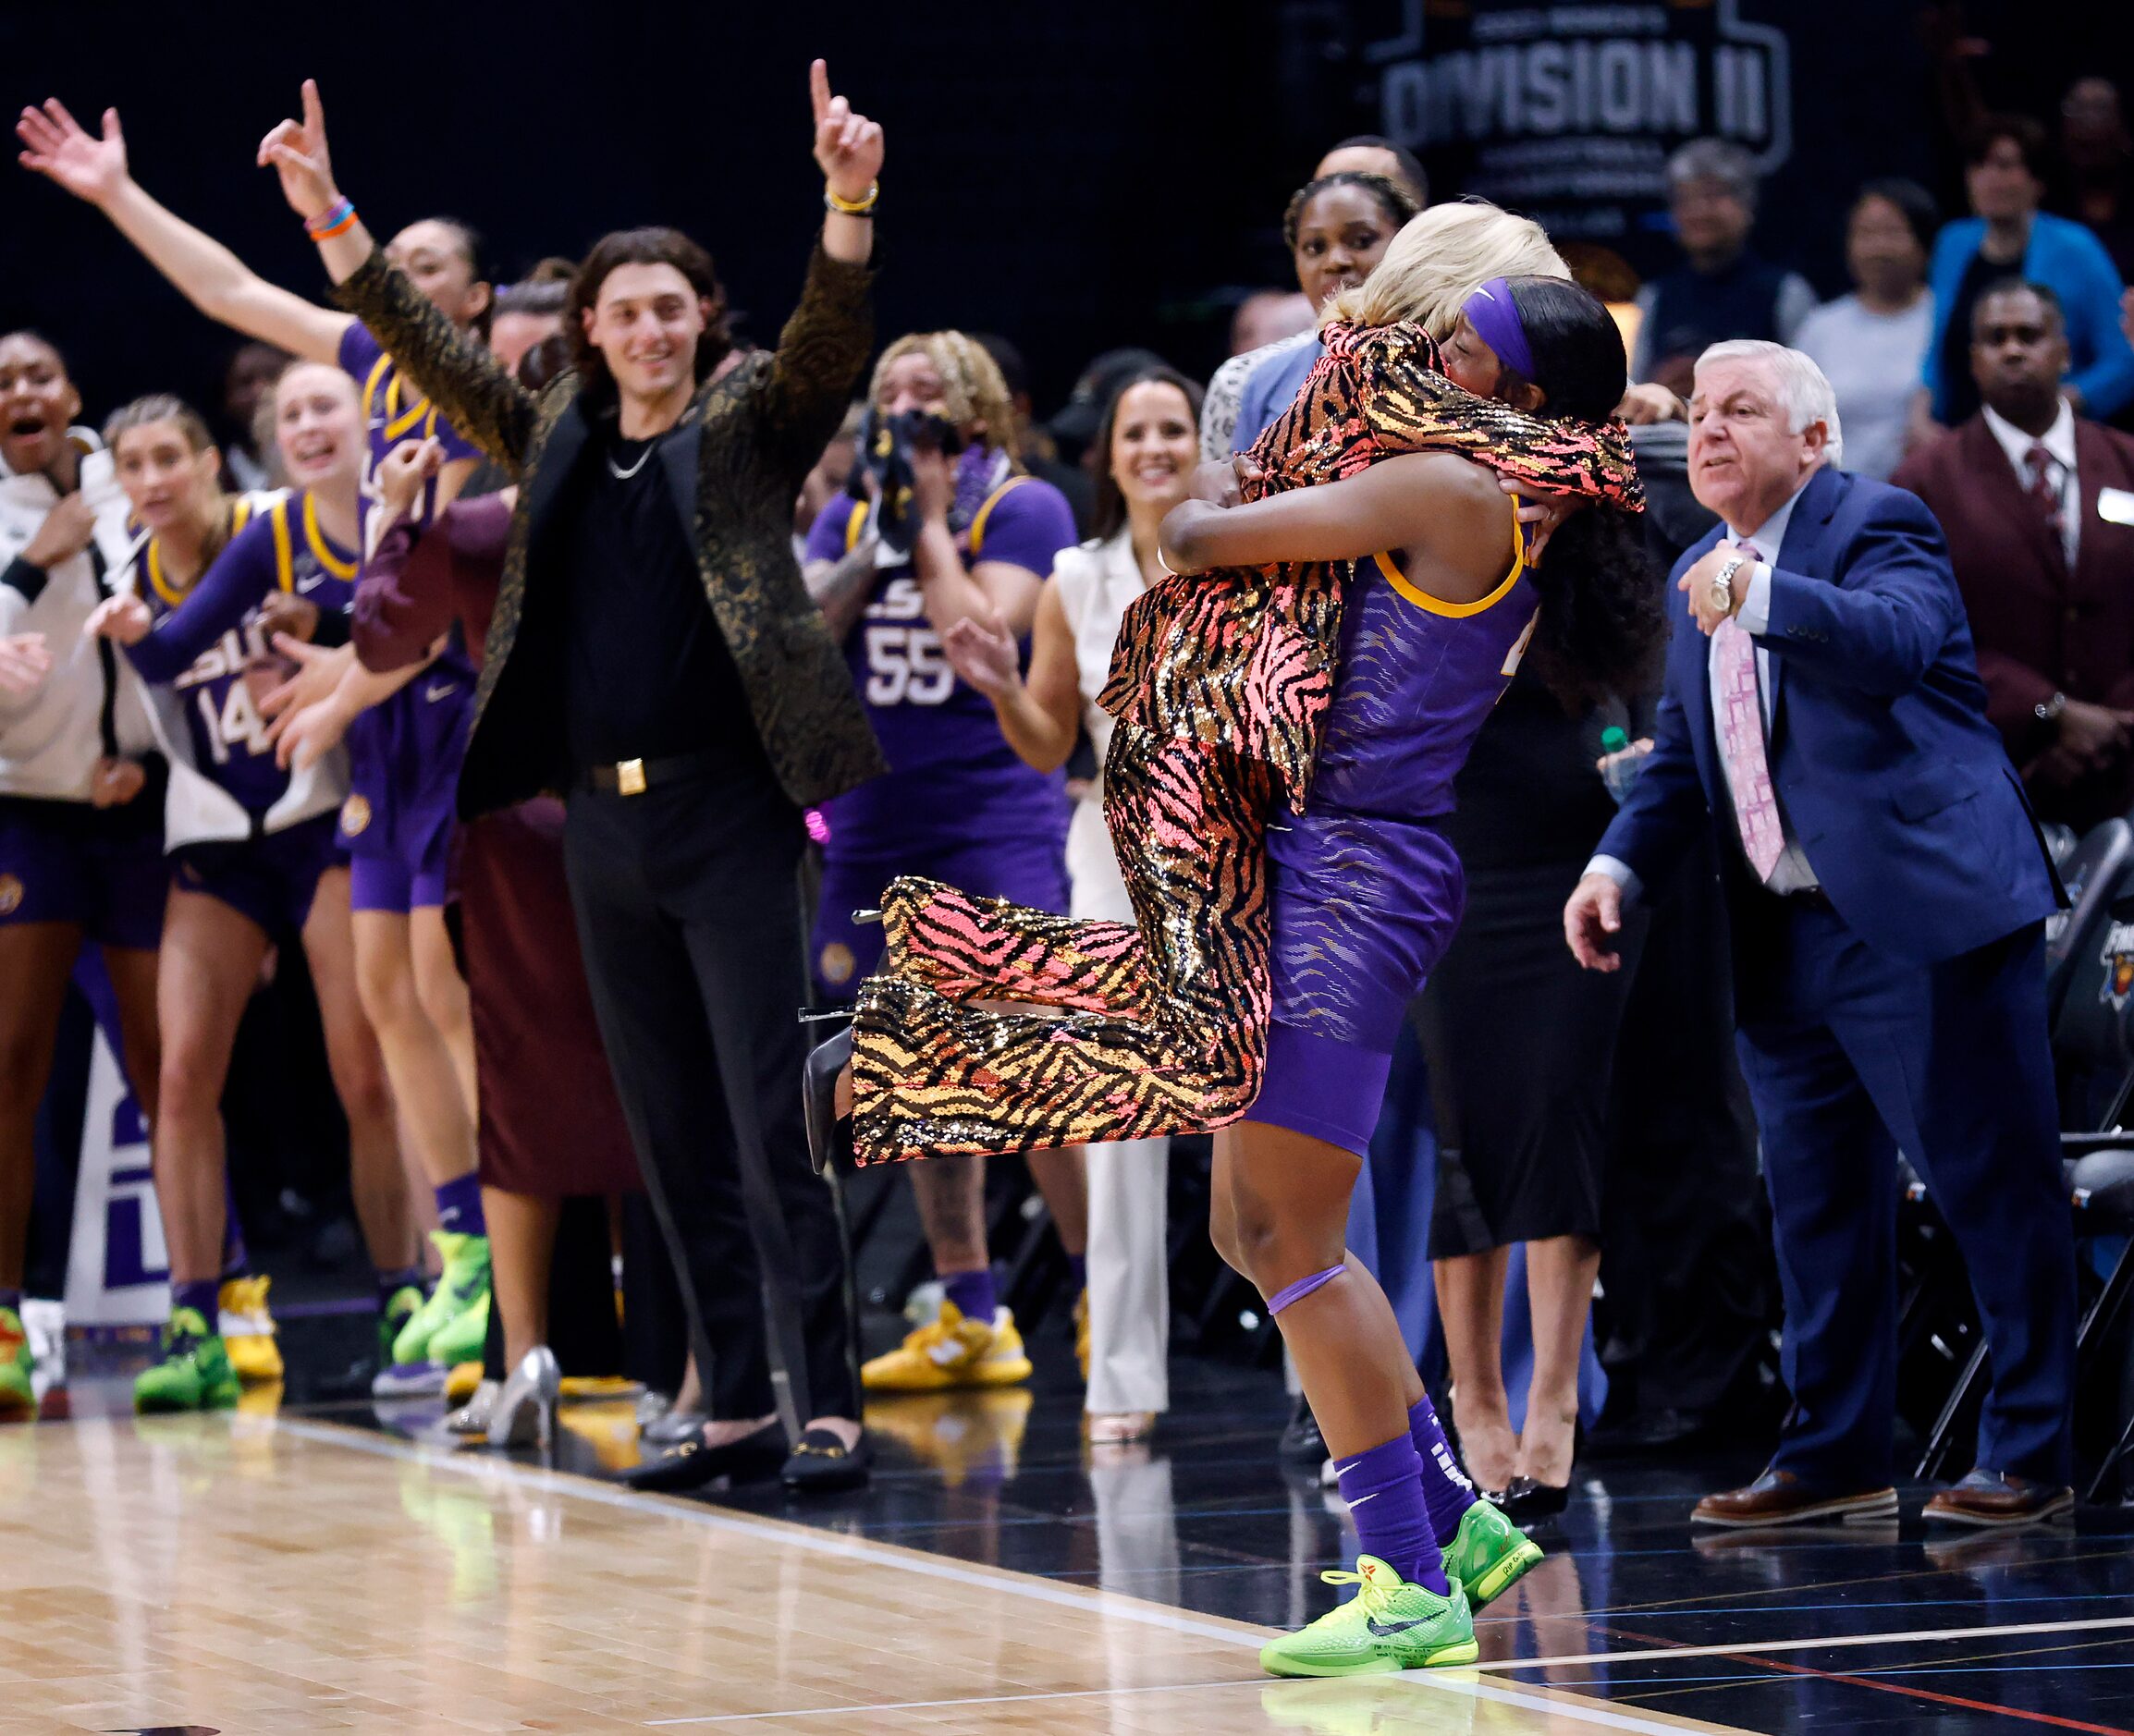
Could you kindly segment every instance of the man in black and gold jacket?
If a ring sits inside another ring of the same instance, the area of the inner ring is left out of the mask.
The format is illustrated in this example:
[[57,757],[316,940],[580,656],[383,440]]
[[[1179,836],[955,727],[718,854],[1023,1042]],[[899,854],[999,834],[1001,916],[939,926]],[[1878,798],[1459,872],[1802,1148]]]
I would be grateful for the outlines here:
[[[320,246],[337,295],[455,427],[520,478],[507,566],[490,631],[458,798],[468,817],[549,790],[565,793],[567,865],[596,1011],[648,1192],[681,1274],[711,1420],[702,1437],[642,1470],[641,1482],[674,1488],[779,1467],[797,1485],[851,1483],[865,1475],[845,1258],[831,1194],[808,1168],[800,1109],[804,947],[797,874],[804,839],[802,812],[884,769],[843,661],[802,581],[790,545],[792,499],[840,421],[871,347],[869,261],[882,132],[829,89],[822,62],[812,67],[816,156],[827,177],[827,218],[801,300],[773,352],[733,356],[710,257],[672,229],[619,231],[597,243],[573,280],[567,320],[577,364],[535,397],[456,330],[374,246],[333,182],[315,90],[306,86],[305,120],[284,122],[261,147]],[[768,1332],[777,1330],[804,1433],[793,1449],[774,1412]]]

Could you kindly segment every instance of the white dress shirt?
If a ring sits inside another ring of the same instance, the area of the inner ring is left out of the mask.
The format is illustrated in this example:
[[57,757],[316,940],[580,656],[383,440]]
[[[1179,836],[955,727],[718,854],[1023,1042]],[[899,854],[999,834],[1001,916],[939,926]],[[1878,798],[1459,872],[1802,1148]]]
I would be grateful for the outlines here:
[[[1814,474],[1808,481],[1759,527],[1746,532],[1729,523],[1727,542],[1735,547],[1753,543],[1761,557],[1748,568],[1748,585],[1735,619],[1752,637],[1760,637],[1769,628],[1772,563],[1780,551],[1796,506]],[[1783,895],[1816,888],[1820,884],[1781,802],[1777,802],[1784,848],[1765,884],[1772,892]],[[1625,862],[1600,853],[1587,864],[1586,874],[1601,873],[1617,881],[1626,899],[1636,899],[1641,888],[1640,879]],[[1760,643],[1755,655],[1768,753],[1770,735],[1774,716],[1774,695],[1770,652]],[[1715,637],[1708,653],[1708,685],[1715,743],[1723,755],[1725,715],[1723,699],[1714,669],[1717,647]]]
[[2062,397],[2056,418],[2043,435],[2033,437],[1986,407],[1982,407],[1982,418],[2012,465],[2021,489],[2028,495],[2032,481],[2026,455],[2033,444],[2041,439],[2054,461],[2047,474],[2057,486],[2062,545],[2067,566],[2071,573],[2079,556],[2081,513],[2075,433],[2076,418],[2069,403]]

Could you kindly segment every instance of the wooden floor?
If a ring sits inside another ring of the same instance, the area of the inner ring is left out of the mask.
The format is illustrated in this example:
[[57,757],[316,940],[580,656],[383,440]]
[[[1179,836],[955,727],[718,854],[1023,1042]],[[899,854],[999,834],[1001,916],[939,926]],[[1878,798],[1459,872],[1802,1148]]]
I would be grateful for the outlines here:
[[1129,1733],[1304,1730],[1335,1736],[1722,1729],[1467,1670],[1353,1681],[1269,1683],[1257,1669],[1261,1630],[1164,1606],[617,1487],[484,1456],[454,1456],[315,1422],[240,1413],[223,1417],[88,1419],[0,1429],[0,1731],[608,1731],[619,1730]]

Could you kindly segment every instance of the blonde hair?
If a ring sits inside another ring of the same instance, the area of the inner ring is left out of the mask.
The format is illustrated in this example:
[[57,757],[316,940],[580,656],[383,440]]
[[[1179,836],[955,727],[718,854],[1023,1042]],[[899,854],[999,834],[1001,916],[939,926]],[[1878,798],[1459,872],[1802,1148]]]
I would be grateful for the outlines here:
[[1433,205],[1401,227],[1379,263],[1362,284],[1346,288],[1330,300],[1320,319],[1368,328],[1407,321],[1418,323],[1440,343],[1451,336],[1464,301],[1480,286],[1493,277],[1543,276],[1568,280],[1572,275],[1539,224],[1478,199]]
[[868,389],[868,403],[879,407],[889,368],[900,359],[915,353],[926,356],[943,382],[948,418],[964,432],[981,423],[983,445],[1015,454],[1019,443],[1012,400],[1000,367],[981,345],[959,330],[910,334],[889,344],[876,365]]

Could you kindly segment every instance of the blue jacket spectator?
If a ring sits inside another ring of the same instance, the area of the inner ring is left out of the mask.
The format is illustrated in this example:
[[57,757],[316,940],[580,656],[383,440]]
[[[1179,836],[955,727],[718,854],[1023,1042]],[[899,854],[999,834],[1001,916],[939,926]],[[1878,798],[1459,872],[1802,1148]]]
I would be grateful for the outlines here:
[[1937,239],[1928,275],[1935,303],[1933,331],[1921,374],[1935,422],[1947,428],[1978,412],[1980,399],[1968,361],[1972,308],[1985,287],[2003,277],[2017,276],[2053,288],[2064,308],[2072,369],[2066,384],[2080,413],[2094,420],[2107,420],[2134,400],[2134,355],[2121,324],[2122,280],[2101,242],[2084,226],[2040,212],[2046,147],[2042,128],[2024,116],[1990,117],[1973,133],[1965,177],[1975,216],[1946,225]]

